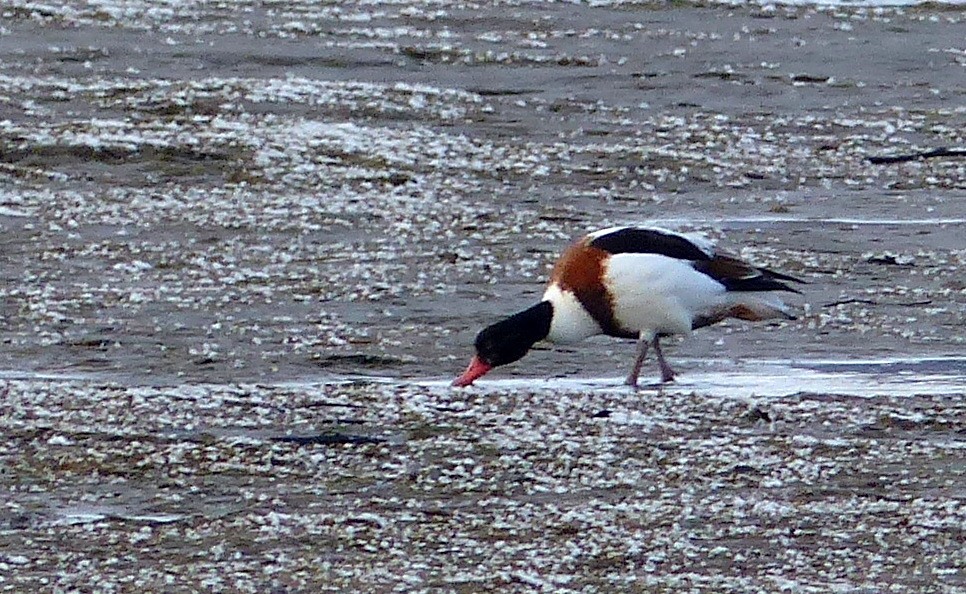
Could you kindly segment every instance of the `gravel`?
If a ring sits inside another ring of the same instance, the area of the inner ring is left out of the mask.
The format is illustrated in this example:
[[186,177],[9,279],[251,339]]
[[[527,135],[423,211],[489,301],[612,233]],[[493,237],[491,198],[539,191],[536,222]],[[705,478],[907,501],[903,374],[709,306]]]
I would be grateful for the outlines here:
[[[41,588],[61,590],[209,589],[215,591],[376,591],[432,589],[466,591],[608,591],[643,588],[653,591],[877,591],[954,592],[964,587],[963,431],[966,409],[960,397],[880,395],[870,398],[804,393],[781,397],[725,397],[675,389],[635,392],[621,388],[524,390],[455,391],[442,386],[339,383],[291,387],[202,385],[143,388],[77,381],[8,380],[2,408],[5,501],[0,518],[0,548],[7,571],[0,584],[9,592]],[[327,434],[326,443],[279,442],[279,435]]]

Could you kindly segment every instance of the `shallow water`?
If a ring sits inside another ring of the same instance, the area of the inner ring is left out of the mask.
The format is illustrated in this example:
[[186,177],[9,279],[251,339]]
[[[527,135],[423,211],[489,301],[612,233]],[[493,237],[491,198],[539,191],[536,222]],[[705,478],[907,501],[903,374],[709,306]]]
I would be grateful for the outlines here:
[[[966,395],[966,357],[949,356],[899,359],[851,360],[818,359],[814,360],[761,360],[739,364],[722,362],[686,361],[701,370],[680,374],[674,382],[667,384],[643,382],[636,391],[660,390],[670,394],[698,391],[711,397],[783,397],[803,393],[872,397],[877,395],[906,396],[918,395],[957,396]],[[474,393],[503,392],[516,389],[531,391],[561,391],[565,392],[613,390],[632,393],[636,390],[623,384],[623,377],[523,378],[497,378],[498,371],[478,381],[469,389]],[[397,388],[418,387],[459,390],[451,387],[452,378],[435,379],[415,378],[403,381],[371,375],[349,376],[284,381],[276,384],[259,384],[289,389],[311,389],[315,387],[368,384]],[[64,382],[103,382],[103,377],[82,374],[66,375],[8,370],[0,370],[0,380]]]
[[[867,397],[886,395],[895,396],[931,395],[940,396],[966,396],[966,358],[958,357],[860,360],[834,360],[756,361],[738,365],[713,364],[714,370],[683,373],[671,384],[641,384],[639,391],[662,390],[668,394],[698,392],[713,397],[743,398],[748,397],[783,397],[804,393]],[[520,379],[494,379],[489,376],[478,381],[472,389],[484,392],[523,389],[536,391],[633,390],[623,384],[623,377],[588,378]],[[447,380],[423,380],[414,382],[421,386],[442,387],[449,385]]]

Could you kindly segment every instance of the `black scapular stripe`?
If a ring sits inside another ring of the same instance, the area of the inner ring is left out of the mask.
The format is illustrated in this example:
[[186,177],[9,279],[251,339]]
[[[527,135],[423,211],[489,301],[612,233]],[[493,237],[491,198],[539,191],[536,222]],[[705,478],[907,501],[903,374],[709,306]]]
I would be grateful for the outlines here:
[[646,253],[662,255],[680,260],[695,261],[709,260],[711,256],[685,238],[680,236],[653,229],[637,228],[623,228],[596,238],[591,241],[589,245],[612,254],[629,253]]

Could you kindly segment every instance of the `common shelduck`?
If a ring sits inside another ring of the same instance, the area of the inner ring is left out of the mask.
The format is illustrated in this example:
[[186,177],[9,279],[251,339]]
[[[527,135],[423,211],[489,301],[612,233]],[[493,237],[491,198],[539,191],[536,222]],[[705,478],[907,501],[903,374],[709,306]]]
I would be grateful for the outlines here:
[[666,335],[687,335],[693,330],[731,318],[753,321],[776,318],[795,319],[787,307],[773,295],[761,295],[770,291],[799,292],[782,281],[802,283],[798,278],[754,266],[716,248],[709,240],[658,228],[638,226],[620,226],[591,233],[570,246],[554,265],[547,289],[539,303],[481,330],[475,340],[476,353],[465,372],[452,383],[457,387],[468,386],[495,367],[520,360],[535,343],[544,339],[557,343],[573,343],[595,335],[637,339],[639,352],[625,383],[635,387],[649,346],[653,346],[661,371],[661,382],[673,381],[675,374],[664,357],[658,340]]

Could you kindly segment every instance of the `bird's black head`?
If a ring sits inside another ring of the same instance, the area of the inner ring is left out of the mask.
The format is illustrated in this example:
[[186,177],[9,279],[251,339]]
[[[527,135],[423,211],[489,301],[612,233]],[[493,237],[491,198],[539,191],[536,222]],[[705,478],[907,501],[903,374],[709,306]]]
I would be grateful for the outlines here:
[[552,305],[545,300],[534,306],[487,327],[478,333],[475,342],[477,354],[480,360],[494,367],[515,362],[524,356],[535,343],[545,338],[549,333],[553,309]]
[[496,366],[509,364],[522,358],[536,342],[547,337],[549,333],[553,311],[552,305],[545,300],[536,305],[485,328],[477,336],[475,342],[476,353],[466,371],[452,383],[456,386],[467,386]]

